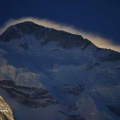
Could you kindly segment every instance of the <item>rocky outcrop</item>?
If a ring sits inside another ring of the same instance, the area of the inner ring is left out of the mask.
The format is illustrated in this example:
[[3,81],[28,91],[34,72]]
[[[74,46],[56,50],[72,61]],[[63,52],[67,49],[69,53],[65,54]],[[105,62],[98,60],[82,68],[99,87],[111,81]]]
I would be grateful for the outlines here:
[[74,95],[75,96],[79,96],[83,91],[84,90],[83,85],[80,85],[80,84],[77,86],[69,84],[64,84],[62,91],[62,93],[67,95],[68,94]]
[[57,102],[50,94],[46,89],[40,88],[34,88],[33,86],[33,88],[22,86],[17,86],[12,82],[14,81],[8,80],[2,80],[4,81],[0,81],[0,87],[4,89],[13,99],[20,103],[25,105],[26,106],[33,108],[42,107],[46,107],[53,104],[57,104]]
[[11,109],[8,104],[4,101],[2,97],[0,95],[0,120],[14,120],[14,117]]
[[108,55],[101,58],[101,61],[104,62],[110,61],[114,62],[120,60],[120,53],[118,52],[111,51]]

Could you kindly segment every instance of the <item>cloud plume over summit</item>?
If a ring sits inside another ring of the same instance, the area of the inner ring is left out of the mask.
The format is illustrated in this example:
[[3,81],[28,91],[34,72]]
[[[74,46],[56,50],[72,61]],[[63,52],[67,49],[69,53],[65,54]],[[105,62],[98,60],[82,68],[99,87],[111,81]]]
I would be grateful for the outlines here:
[[94,33],[90,33],[80,30],[77,29],[72,26],[68,25],[60,24],[55,22],[49,21],[51,20],[41,19],[31,17],[27,17],[14,20],[16,19],[12,19],[5,23],[5,25],[2,25],[4,26],[0,28],[0,34],[2,34],[9,26],[22,22],[27,21],[31,21],[35,23],[46,27],[53,28],[59,30],[61,30],[75,34],[81,35],[85,38],[86,38],[96,45],[97,46],[101,48],[111,49],[117,51],[119,51],[120,53],[120,45],[117,45],[112,42],[113,41],[106,38],[100,36]]

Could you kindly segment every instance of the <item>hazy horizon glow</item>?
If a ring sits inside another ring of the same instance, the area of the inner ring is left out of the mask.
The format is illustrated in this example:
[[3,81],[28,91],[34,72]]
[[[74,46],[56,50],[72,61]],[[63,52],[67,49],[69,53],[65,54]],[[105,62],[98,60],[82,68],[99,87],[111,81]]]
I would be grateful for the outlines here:
[[16,19],[12,19],[7,22],[1,27],[0,28],[0,34],[2,34],[9,26],[22,22],[27,21],[31,21],[39,25],[45,26],[46,27],[53,28],[59,30],[61,30],[75,34],[81,35],[85,38],[86,38],[96,45],[97,46],[101,48],[111,49],[116,51],[120,52],[120,45],[117,45],[112,42],[112,40],[102,37],[94,33],[91,33],[80,30],[77,29],[72,26],[68,25],[61,24],[54,22],[53,22],[49,20],[36,18],[31,17],[27,17],[14,20]]

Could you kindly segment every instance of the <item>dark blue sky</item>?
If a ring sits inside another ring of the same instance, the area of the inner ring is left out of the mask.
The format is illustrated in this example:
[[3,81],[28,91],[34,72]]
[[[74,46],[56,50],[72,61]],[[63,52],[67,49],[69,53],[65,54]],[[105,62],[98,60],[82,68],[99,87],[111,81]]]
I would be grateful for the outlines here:
[[70,25],[74,25],[76,28],[81,29],[88,32],[93,32],[98,34],[104,37],[108,38],[113,39],[115,43],[119,43],[120,45],[120,0],[0,0],[0,26],[1,26],[7,21],[12,18],[14,19],[24,17],[34,17],[43,18],[54,21],[60,23],[62,23]]

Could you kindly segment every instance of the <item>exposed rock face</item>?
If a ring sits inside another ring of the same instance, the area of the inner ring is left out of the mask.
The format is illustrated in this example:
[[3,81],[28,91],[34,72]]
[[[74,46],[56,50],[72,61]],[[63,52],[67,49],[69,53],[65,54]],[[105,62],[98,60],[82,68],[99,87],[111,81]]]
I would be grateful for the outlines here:
[[5,81],[0,81],[0,87],[4,89],[13,99],[20,103],[25,105],[26,106],[33,108],[42,107],[46,107],[53,104],[57,104],[57,101],[51,96],[47,90],[40,88],[41,89],[35,88],[33,88],[21,86],[16,86],[12,81],[8,80],[3,80]]
[[14,120],[14,117],[11,109],[8,104],[4,101],[2,97],[0,95],[0,120]]
[[65,94],[70,94],[75,96],[79,96],[83,91],[84,90],[83,86],[79,84],[80,85],[76,86],[69,84],[65,84],[63,87],[62,93],[63,92]]
[[32,34],[36,39],[41,40],[41,45],[44,45],[52,41],[58,42],[57,44],[58,46],[62,46],[64,48],[72,48],[76,46],[79,47],[83,45],[83,49],[84,49],[90,45],[91,44],[92,44],[91,42],[79,35],[75,35],[67,32],[61,31],[56,30],[51,28],[46,28],[43,26],[38,25],[28,21],[29,22],[25,22],[23,23],[17,24],[14,26],[9,27],[0,37],[0,40],[6,42],[7,42],[13,39],[18,39],[25,35],[30,35]]
[[112,61],[112,62],[120,60],[120,53],[116,52],[112,52],[110,53],[106,56],[100,59],[104,62],[111,61]]

